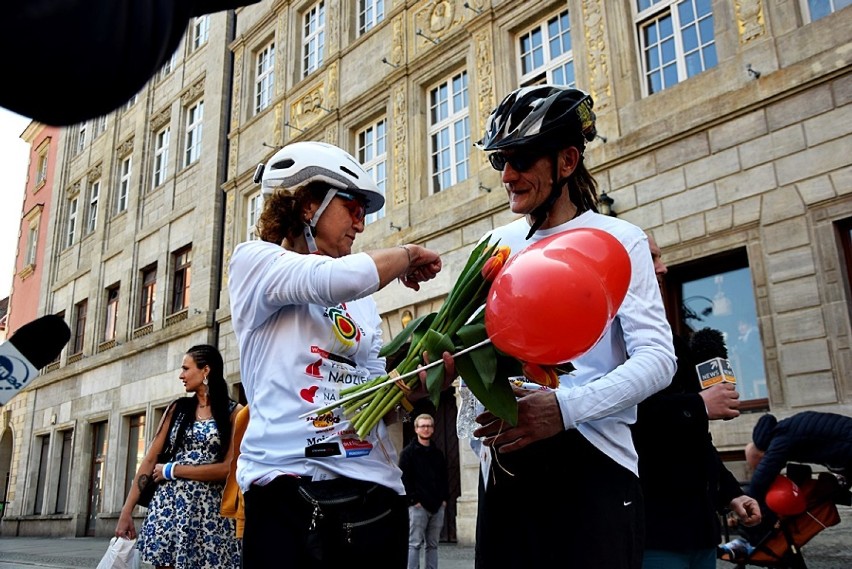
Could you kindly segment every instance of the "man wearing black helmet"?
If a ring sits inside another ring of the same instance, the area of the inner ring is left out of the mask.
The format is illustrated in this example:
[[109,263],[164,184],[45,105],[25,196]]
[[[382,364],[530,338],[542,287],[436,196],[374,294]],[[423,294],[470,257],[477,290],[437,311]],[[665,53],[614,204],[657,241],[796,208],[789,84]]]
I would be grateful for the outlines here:
[[485,445],[484,463],[491,466],[481,480],[476,542],[476,568],[573,566],[635,569],[641,566],[644,534],[642,495],[638,480],[638,458],[631,439],[630,426],[636,419],[636,404],[669,384],[676,367],[671,330],[666,319],[645,233],[633,224],[597,212],[596,182],[584,165],[584,147],[596,137],[592,98],[580,90],[550,85],[525,87],[510,93],[490,115],[484,136],[476,145],[488,152],[491,165],[500,172],[512,212],[524,216],[490,233],[515,254],[538,240],[575,228],[592,227],[607,231],[619,240],[629,254],[633,271],[628,292],[611,325],[591,350],[572,361],[576,371],[561,376],[557,390],[517,391],[519,421],[513,428],[486,411],[476,418],[480,426],[474,433]]

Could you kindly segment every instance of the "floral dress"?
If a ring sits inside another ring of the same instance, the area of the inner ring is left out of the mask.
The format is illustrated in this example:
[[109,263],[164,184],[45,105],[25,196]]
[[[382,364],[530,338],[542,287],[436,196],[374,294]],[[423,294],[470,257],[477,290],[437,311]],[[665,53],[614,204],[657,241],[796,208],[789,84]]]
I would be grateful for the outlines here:
[[[224,482],[205,482],[178,478],[161,484],[154,494],[138,537],[137,546],[144,561],[155,566],[172,566],[178,569],[224,569],[240,567],[240,544],[236,537],[234,520],[220,516],[220,508]],[[173,460],[177,464],[207,464],[215,462],[221,445],[219,432],[213,419],[195,421],[185,434],[184,439]],[[236,405],[232,400],[229,410],[233,412]]]

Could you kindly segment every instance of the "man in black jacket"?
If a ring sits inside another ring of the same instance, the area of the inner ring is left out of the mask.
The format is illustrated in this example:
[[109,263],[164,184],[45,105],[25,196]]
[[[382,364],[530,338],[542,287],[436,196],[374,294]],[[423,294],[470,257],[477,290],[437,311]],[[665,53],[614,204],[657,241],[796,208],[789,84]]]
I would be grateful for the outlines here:
[[[721,529],[717,513],[729,508],[747,525],[759,523],[760,513],[756,501],[743,493],[736,479],[725,467],[714,446],[708,428],[710,420],[734,418],[740,414],[738,396],[732,384],[720,383],[701,391],[695,368],[694,354],[687,341],[675,334],[673,341],[679,364],[670,386],[639,403],[637,421],[633,429],[634,442],[639,456],[639,476],[645,500],[645,552],[642,569],[661,568],[675,566],[693,569],[714,569],[716,565],[716,546],[721,542]],[[660,284],[667,270],[656,242],[649,235],[649,243],[656,273]]]
[[832,471],[845,477],[848,482],[852,476],[852,417],[833,413],[806,411],[794,415],[779,422],[771,413],[760,417],[753,430],[752,441],[746,447],[746,457],[750,466],[755,469],[750,482],[748,493],[762,502],[768,489],[788,462],[823,465]]
[[438,544],[447,502],[449,498],[449,486],[446,461],[444,455],[431,441],[434,431],[434,420],[432,416],[424,413],[417,416],[414,421],[415,437],[402,451],[400,458],[402,477],[409,503],[409,546],[408,569],[419,569],[421,548],[425,542],[425,561],[427,569],[438,569]]

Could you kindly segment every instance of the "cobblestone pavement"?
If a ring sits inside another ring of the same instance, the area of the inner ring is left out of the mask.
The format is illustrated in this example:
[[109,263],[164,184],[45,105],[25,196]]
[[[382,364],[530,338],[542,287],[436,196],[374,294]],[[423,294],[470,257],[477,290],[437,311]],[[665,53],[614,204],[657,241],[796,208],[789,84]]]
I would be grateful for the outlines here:
[[[73,538],[19,537],[0,535],[0,569],[58,569],[95,568],[109,544],[109,538]],[[802,549],[808,569],[852,569],[852,507],[839,506],[841,524],[824,530]],[[473,548],[450,544],[441,544],[439,554],[439,569],[473,569]],[[717,569],[736,569],[736,565],[725,561],[717,561]],[[143,569],[150,569],[149,565],[143,565]]]

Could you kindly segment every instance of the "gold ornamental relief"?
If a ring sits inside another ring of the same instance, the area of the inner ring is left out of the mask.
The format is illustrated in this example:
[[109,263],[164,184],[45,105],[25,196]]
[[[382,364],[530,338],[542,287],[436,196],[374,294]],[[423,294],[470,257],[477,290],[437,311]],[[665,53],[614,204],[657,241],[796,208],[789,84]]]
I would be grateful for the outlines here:
[[338,92],[337,88],[339,73],[339,60],[333,62],[329,67],[327,72],[325,81],[326,87],[324,100],[326,104],[321,105],[330,111],[338,107]]
[[275,104],[274,109],[273,143],[279,148],[284,145],[283,124],[284,120],[283,116],[284,112],[284,104],[281,102]]
[[403,65],[405,57],[404,31],[404,20],[402,14],[393,20],[392,29],[392,45],[391,54],[389,61],[396,66]]
[[[287,32],[288,18],[288,12],[285,10],[278,14],[277,29],[277,36],[275,44],[276,48],[274,73],[276,78],[284,78],[286,73],[285,66],[285,59],[284,38],[290,37]],[[278,79],[275,83],[276,96],[280,96],[284,93],[285,84],[284,80]]]
[[393,199],[396,206],[406,203],[407,189],[407,169],[406,165],[407,147],[406,131],[407,127],[407,105],[405,84],[401,81],[393,88],[393,113],[392,122],[394,126],[393,139],[394,156],[393,175],[394,180],[393,191]]
[[493,55],[490,29],[484,29],[474,35],[475,51],[475,59],[477,79],[477,91],[479,114],[479,120],[478,131],[483,133],[491,112],[496,106],[494,91],[493,60]]
[[232,95],[232,105],[230,121],[230,127],[231,131],[237,131],[240,121],[241,84],[242,68],[245,51],[244,45],[242,45],[234,52],[234,66],[233,64],[234,73]]
[[765,34],[765,25],[761,0],[736,0],[735,5],[737,25],[740,38],[740,43],[744,44],[752,40]]
[[316,122],[326,111],[324,108],[324,86],[320,84],[308,91],[291,104],[290,109],[290,125],[296,128],[303,131]]
[[237,165],[239,146],[239,134],[235,134],[229,141],[228,160],[228,179],[234,179],[237,174]]
[[338,136],[337,125],[329,125],[326,129],[324,135],[324,141],[329,144],[335,145],[339,145]]
[[589,85],[585,87],[578,85],[578,87],[589,92],[592,96],[596,110],[602,110],[609,106],[611,99],[611,86],[609,78],[609,58],[606,40],[604,15],[602,11],[602,3],[592,0],[585,0],[582,5],[584,26],[584,38],[588,51]]
[[429,47],[435,45],[457,25],[463,22],[464,18],[456,7],[456,1],[444,0],[427,0],[414,14],[415,47],[420,48]]
[[225,209],[226,213],[224,233],[225,237],[224,251],[226,252],[225,259],[223,265],[223,287],[227,288],[229,272],[228,270],[231,254],[233,249],[234,233],[234,219],[233,210],[236,190],[233,189],[227,192]]
[[326,28],[327,32],[326,37],[326,53],[327,59],[338,51],[339,43],[339,17],[338,2],[331,0],[327,2],[326,15]]

